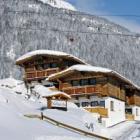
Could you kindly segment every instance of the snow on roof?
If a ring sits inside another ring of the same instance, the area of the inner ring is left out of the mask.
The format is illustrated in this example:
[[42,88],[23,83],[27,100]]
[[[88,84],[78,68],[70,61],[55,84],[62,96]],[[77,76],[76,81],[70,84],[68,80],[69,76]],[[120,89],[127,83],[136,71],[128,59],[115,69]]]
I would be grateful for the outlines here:
[[23,83],[23,81],[17,80],[11,77],[8,77],[10,78],[2,79],[0,81],[0,86],[2,86],[12,88],[17,86],[18,85]]
[[50,80],[54,78],[54,80],[56,76],[58,78],[60,77],[67,74],[67,73],[75,71],[86,72],[90,72],[101,73],[113,75],[119,78],[129,84],[135,88],[139,89],[140,91],[140,87],[135,84],[131,81],[117,72],[113,70],[101,67],[92,66],[90,65],[84,65],[80,64],[72,66],[65,70],[51,75],[45,80]]
[[61,8],[70,10],[75,11],[76,11],[76,8],[72,5],[64,0],[38,0],[46,4],[48,4],[52,6],[53,7]]
[[20,57],[16,60],[16,64],[19,64],[21,62],[27,61],[26,60],[31,58],[35,56],[42,55],[57,56],[62,56],[72,58],[79,62],[84,63],[85,63],[85,62],[74,56],[63,52],[50,50],[34,50],[36,51],[29,52]]
[[41,85],[36,85],[34,89],[32,90],[34,91],[41,95],[43,97],[50,97],[54,96],[61,95],[65,96],[67,98],[71,98],[68,94],[64,93],[65,92],[51,90],[51,89]]

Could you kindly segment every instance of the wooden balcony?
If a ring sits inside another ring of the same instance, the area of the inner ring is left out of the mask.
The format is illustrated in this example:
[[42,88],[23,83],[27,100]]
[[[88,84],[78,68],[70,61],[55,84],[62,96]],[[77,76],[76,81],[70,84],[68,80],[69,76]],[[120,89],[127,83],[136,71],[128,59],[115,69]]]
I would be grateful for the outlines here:
[[99,107],[93,107],[87,108],[89,107],[83,108],[86,110],[92,113],[96,113],[100,114],[101,117],[107,118],[108,116],[108,109],[98,106]]
[[135,96],[128,97],[126,98],[127,102],[127,105],[136,105],[140,106],[140,96],[134,95]]
[[125,114],[126,118],[126,120],[131,121],[135,120],[134,119],[134,115],[132,114]]
[[57,73],[55,72],[59,72],[59,68],[54,68],[50,69],[37,71],[25,72],[25,74],[24,79],[27,80],[32,80],[39,79],[43,79],[47,77],[52,74]]
[[89,86],[85,86],[79,87],[81,86],[77,87],[72,87],[62,88],[61,90],[66,93],[71,95],[82,94],[90,94],[95,93],[105,96],[107,96],[106,87],[105,89],[102,85],[98,85],[94,86],[93,85]]

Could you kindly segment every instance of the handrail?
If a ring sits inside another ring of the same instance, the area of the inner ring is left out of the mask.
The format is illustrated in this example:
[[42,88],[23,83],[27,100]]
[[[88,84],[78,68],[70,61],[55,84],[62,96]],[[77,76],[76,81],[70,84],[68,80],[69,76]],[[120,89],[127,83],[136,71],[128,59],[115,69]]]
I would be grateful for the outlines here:
[[26,117],[33,118],[46,119],[47,121],[60,127],[65,127],[63,128],[68,129],[76,132],[80,134],[82,134],[86,136],[97,138],[100,138],[102,140],[112,140],[112,139],[102,136],[89,132],[88,132],[84,130],[82,130],[80,129],[69,125],[61,122],[53,119],[44,115],[43,114],[42,112],[41,116],[37,115],[23,115]]
[[109,138],[105,138],[107,137],[102,136],[92,133],[85,131],[80,129],[66,124],[53,119],[44,115],[43,114],[43,118],[44,118],[54,123],[56,123],[59,127],[61,124],[62,127],[66,127],[68,129],[72,129],[70,130],[77,131],[79,133],[81,133],[87,136],[94,137],[95,138],[96,137],[101,139],[102,140],[112,140]]

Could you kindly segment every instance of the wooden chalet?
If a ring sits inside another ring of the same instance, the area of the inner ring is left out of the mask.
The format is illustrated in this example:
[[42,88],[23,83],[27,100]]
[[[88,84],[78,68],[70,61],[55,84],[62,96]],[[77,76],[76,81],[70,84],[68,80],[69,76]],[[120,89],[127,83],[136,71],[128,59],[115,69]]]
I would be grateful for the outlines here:
[[24,80],[29,83],[33,81],[36,81],[41,82],[41,80],[43,80],[48,77],[48,76],[57,72],[59,72],[73,65],[78,64],[85,64],[84,62],[76,57],[73,56],[62,52],[47,50],[35,50],[37,51],[30,52],[22,56],[18,59],[16,61],[16,65],[18,65],[24,68],[25,73],[24,76]]
[[126,119],[129,120],[140,120],[140,90],[137,86],[137,88],[133,88],[133,89],[128,88],[126,91]]
[[[136,98],[138,99],[137,102],[140,101],[136,94],[133,98],[132,95],[129,91],[135,89],[135,85],[129,80],[118,73],[114,71],[104,68],[99,67],[95,67],[88,65],[75,65],[63,71],[50,76],[48,78],[49,81],[57,83],[57,87],[59,90],[71,95],[72,99],[72,101],[80,107],[84,107],[87,110],[93,113],[97,113],[100,114],[101,118],[106,118],[104,119],[105,126],[110,127],[108,126],[114,125],[123,121],[125,121],[125,105],[126,99],[130,93],[129,102],[129,103],[133,103]],[[115,115],[119,118],[115,120],[113,119]]]
[[[79,96],[88,96],[92,94],[93,95],[97,95],[101,97],[109,96],[124,101],[126,100],[126,92],[125,90],[127,86],[132,87],[133,85],[130,81],[116,72],[108,69],[95,67],[88,65],[75,65],[61,72],[48,77],[48,80],[59,84],[58,89],[61,91],[63,91],[70,95],[74,97]],[[81,70],[80,68],[81,66]]]

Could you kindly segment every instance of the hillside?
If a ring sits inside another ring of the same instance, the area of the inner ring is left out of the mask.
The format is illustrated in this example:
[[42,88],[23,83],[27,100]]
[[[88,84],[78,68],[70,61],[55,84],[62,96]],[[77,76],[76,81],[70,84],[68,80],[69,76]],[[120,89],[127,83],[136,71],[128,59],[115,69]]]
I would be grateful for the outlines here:
[[[95,120],[96,114],[91,114],[83,109],[78,107],[72,103],[68,102],[68,111],[64,111],[53,109],[48,109],[42,110],[42,108],[47,107],[46,101],[41,98],[39,99],[33,95],[29,96],[24,85],[23,81],[18,81],[12,78],[7,78],[9,79],[0,80],[0,111],[1,109],[0,118],[0,139],[5,140],[10,140],[8,139],[17,140],[47,140],[45,139],[54,140],[66,140],[64,139],[71,140],[101,140],[98,138],[91,138],[75,132],[64,128],[60,126],[53,124],[45,120],[41,120],[37,118],[28,118],[24,115],[35,115],[33,114],[40,115],[42,111],[44,115],[58,121],[91,133],[112,138],[115,140],[132,140],[132,137],[139,137],[139,125],[132,121],[121,123],[120,124],[110,128],[105,128]],[[93,128],[89,126],[92,122]],[[20,91],[17,89],[23,89]]]
[[[121,36],[121,34],[128,34],[133,35],[130,31],[125,28],[111,22],[103,18],[98,17],[93,15],[90,15],[76,11],[65,10],[60,8],[60,9],[55,8],[39,0],[1,0],[0,9],[0,61],[1,65],[0,74],[0,78],[8,77],[11,73],[17,78],[21,78],[20,72],[14,64],[16,58],[25,53],[32,50],[41,49],[47,49],[63,51],[74,55],[83,59],[87,62],[93,65],[108,67],[108,68],[113,69],[119,72],[132,80],[136,83],[140,85],[140,77],[139,73],[140,69],[140,38],[134,38],[131,36]],[[113,35],[118,34],[120,35]]]

